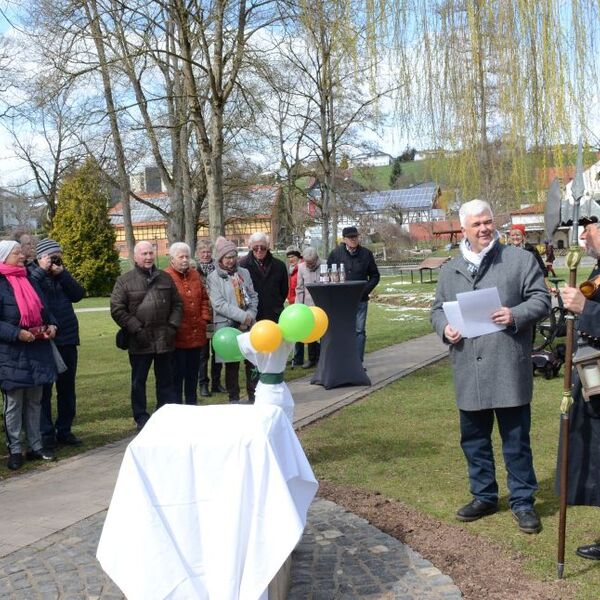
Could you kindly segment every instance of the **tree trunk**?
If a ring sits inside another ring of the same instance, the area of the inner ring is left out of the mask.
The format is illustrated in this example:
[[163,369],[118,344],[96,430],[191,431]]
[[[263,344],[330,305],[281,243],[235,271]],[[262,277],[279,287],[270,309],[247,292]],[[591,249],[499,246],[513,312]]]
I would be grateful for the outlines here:
[[103,36],[98,15],[96,0],[84,0],[83,4],[93,37],[99,61],[99,66],[103,84],[104,95],[114,147],[123,212],[124,231],[130,259],[133,262],[135,240],[131,216],[130,199],[130,185],[126,167],[125,153],[120,133],[109,70],[103,40]]

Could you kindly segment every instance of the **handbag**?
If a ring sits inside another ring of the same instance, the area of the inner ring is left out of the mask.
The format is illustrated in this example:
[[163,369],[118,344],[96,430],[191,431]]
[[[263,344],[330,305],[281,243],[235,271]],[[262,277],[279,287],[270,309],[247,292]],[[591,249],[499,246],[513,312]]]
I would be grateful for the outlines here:
[[126,328],[121,328],[116,332],[115,343],[118,349],[127,350],[129,347],[129,334]]
[[64,373],[68,368],[61,355],[54,341],[55,340],[50,339],[50,344],[53,356],[57,369],[58,374]]

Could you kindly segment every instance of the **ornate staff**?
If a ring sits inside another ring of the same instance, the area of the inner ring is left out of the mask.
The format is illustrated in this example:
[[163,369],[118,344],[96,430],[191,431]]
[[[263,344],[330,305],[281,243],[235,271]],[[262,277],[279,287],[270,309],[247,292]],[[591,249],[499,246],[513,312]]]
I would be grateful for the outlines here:
[[[561,443],[560,462],[560,500],[558,537],[557,570],[558,579],[562,579],[564,570],[565,542],[568,482],[569,425],[570,411],[573,401],[571,388],[575,329],[574,324],[575,315],[570,312],[566,316],[566,355],[565,360],[563,394],[561,403],[560,436]],[[577,283],[577,269],[583,253],[578,241],[578,234],[579,212],[581,199],[584,193],[582,141],[580,137],[579,142],[575,176],[572,185],[573,205],[572,226],[570,246],[566,259],[566,263],[569,269],[569,286],[576,287]]]

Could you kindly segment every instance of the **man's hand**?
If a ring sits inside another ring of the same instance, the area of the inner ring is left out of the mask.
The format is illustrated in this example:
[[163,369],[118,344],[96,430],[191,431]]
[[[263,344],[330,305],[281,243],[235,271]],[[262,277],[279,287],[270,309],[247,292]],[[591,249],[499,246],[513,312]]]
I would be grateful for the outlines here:
[[579,289],[574,287],[566,286],[560,290],[560,291],[564,306],[568,310],[578,315],[583,312],[585,305],[586,299]]
[[507,307],[502,307],[493,313],[492,313],[491,317],[493,322],[498,325],[502,325],[509,326],[514,324],[514,318],[512,314],[511,309]]
[[50,339],[54,339],[56,336],[57,331],[57,327],[54,325],[48,325],[47,330],[48,338]]
[[449,343],[454,344],[458,343],[462,338],[461,333],[453,328],[448,324],[444,329],[444,336]]
[[49,272],[52,266],[51,259],[50,255],[46,254],[44,254],[39,258],[38,259],[38,265],[45,271]]
[[62,265],[51,264],[49,271],[53,276],[57,276],[58,275],[64,271],[64,266]]

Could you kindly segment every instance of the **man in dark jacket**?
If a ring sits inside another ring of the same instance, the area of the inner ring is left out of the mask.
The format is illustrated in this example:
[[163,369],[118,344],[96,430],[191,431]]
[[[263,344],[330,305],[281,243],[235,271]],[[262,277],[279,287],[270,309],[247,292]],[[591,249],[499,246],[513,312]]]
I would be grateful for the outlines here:
[[[592,395],[588,402],[583,398],[579,376],[574,372],[573,398],[574,402],[570,411],[569,434],[568,489],[567,503],[571,505],[600,506],[600,455],[598,451],[600,444],[600,396]],[[600,349],[600,289],[590,290],[585,297],[578,288],[567,286],[560,291],[565,308],[579,316],[578,327],[581,337],[585,339],[590,346]],[[587,253],[598,261],[588,279],[597,284],[600,276],[600,224],[588,220],[579,222],[585,226],[580,238],[585,244]],[[580,557],[593,560],[600,560],[600,538],[596,535],[596,542],[578,547],[576,552]],[[560,467],[557,471],[557,489],[560,471]]]
[[[256,321],[267,319],[277,322],[283,310],[288,293],[289,286],[288,281],[288,272],[285,263],[273,256],[270,251],[268,236],[264,233],[254,233],[249,240],[250,253],[239,261],[239,265],[247,269],[250,273],[254,288],[258,295],[258,310]],[[246,374],[248,398],[250,402],[254,402],[254,393],[258,379],[253,364],[246,360]]]
[[53,239],[46,239],[39,242],[36,247],[37,261],[30,264],[29,271],[32,278],[38,282],[47,300],[49,308],[57,321],[58,327],[55,343],[67,369],[58,375],[56,382],[57,410],[56,421],[52,417],[52,384],[45,385],[42,394],[40,427],[44,448],[52,449],[57,443],[74,446],[81,444],[81,439],[74,435],[71,430],[76,413],[76,390],[75,386],[78,360],[78,352],[77,347],[80,343],[78,321],[73,308],[73,303],[79,302],[85,294],[84,288],[73,278],[62,262],[62,247]]
[[146,241],[137,242],[134,251],[134,268],[118,278],[112,291],[110,304],[112,317],[119,326],[127,331],[129,342],[128,352],[132,370],[131,381],[131,400],[134,418],[139,432],[150,418],[147,411],[146,382],[150,367],[154,363],[157,409],[166,403],[176,403],[178,400],[175,388],[172,362],[175,345],[175,335],[181,321],[183,312],[182,302],[175,285],[169,275],[154,266],[155,253],[152,244]]
[[344,266],[346,281],[356,281],[363,280],[367,282],[361,301],[358,307],[356,321],[356,330],[358,347],[360,359],[364,362],[364,355],[366,339],[366,323],[369,295],[379,282],[380,276],[373,254],[370,250],[360,245],[358,229],[352,226],[342,229],[343,242],[331,252],[327,260],[328,268],[333,264]]

